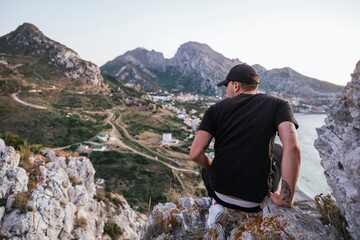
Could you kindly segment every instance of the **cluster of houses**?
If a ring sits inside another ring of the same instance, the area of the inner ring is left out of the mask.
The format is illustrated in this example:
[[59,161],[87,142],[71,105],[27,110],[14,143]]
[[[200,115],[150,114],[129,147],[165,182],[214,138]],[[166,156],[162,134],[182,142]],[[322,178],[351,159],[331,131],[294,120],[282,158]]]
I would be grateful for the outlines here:
[[[309,99],[305,99],[293,96],[284,96],[284,94],[273,91],[267,94],[278,97],[283,99],[287,101],[292,105],[294,112],[307,113],[326,113],[329,107],[328,102],[333,99],[329,96],[325,96],[321,98]],[[315,103],[315,102],[319,104],[316,106],[311,104],[311,103]],[[258,91],[260,93],[264,93],[266,92]]]
[[[175,100],[181,102],[190,102],[208,100],[206,97],[199,97],[198,95],[186,94],[181,93],[178,95],[170,94],[166,92],[160,95],[156,95],[156,93],[149,93],[147,98],[154,102],[162,102],[162,108],[177,113],[177,118],[181,119],[187,127],[181,128],[185,131],[190,132],[190,134],[184,141],[194,138],[193,132],[196,132],[201,120],[203,114],[199,114],[199,116],[194,116],[197,112],[194,108],[187,112],[184,108],[180,109],[175,106]],[[173,139],[171,133],[164,133],[161,142],[162,145],[174,145],[178,144],[179,140]],[[189,126],[190,130],[187,128]]]
[[[314,113],[326,113],[328,109],[328,102],[333,98],[330,96],[324,96],[323,98],[309,99],[305,99],[293,96],[286,96],[282,93],[273,91],[266,94],[281,98],[286,100],[292,105],[295,112]],[[160,102],[166,103],[167,108],[174,111],[175,110],[173,106],[175,100],[180,102],[199,101],[207,100],[208,101],[217,101],[222,98],[218,96],[214,97],[206,96],[199,97],[198,95],[186,94],[181,93],[178,95],[171,94],[165,91],[165,92],[160,94],[154,93],[149,93],[147,98],[155,102],[162,101]],[[260,90],[259,89],[258,93],[266,93]],[[318,105],[312,105],[315,101]]]
[[147,95],[148,99],[155,102],[160,101],[164,102],[167,101],[174,101],[176,100],[181,102],[196,101],[201,101],[205,99],[205,97],[200,97],[196,94],[197,95],[187,94],[181,93],[177,95],[170,93],[169,94],[166,90],[163,94],[159,95],[158,95],[155,93],[150,93]]

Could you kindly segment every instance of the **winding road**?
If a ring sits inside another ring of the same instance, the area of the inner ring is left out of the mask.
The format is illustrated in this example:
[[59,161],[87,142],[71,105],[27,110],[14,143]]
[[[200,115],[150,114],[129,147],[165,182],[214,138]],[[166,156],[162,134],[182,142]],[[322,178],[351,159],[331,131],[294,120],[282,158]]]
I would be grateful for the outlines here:
[[42,106],[33,104],[31,103],[26,102],[18,98],[17,94],[20,93],[20,92],[16,93],[11,94],[11,96],[13,99],[14,100],[19,103],[23,105],[37,109],[47,109],[47,107]]
[[[121,116],[119,115],[117,119],[114,122],[110,122],[111,125],[119,131],[119,128],[121,132],[122,131],[126,138],[131,141],[143,148],[159,157],[165,158],[167,160],[175,163],[178,164],[176,161],[170,158],[158,153],[136,141],[134,138],[129,135],[125,128],[121,126],[118,122]],[[161,160],[156,157],[153,157],[146,154],[140,152],[126,145],[128,149],[138,154],[153,160],[161,163],[165,165],[173,170],[185,172],[190,172],[198,175],[198,171],[193,170],[184,168],[179,168],[171,165]],[[179,176],[176,176],[178,179],[179,180]]]
[[[10,54],[0,53],[1,56],[17,57],[26,58],[36,61],[35,62],[33,69],[33,74],[40,78],[41,80],[45,81],[45,80],[42,75],[36,72],[36,68],[38,63],[37,59],[34,58],[29,56],[18,55],[14,55]],[[13,93],[11,95],[12,99],[21,104],[25,106],[31,107],[37,109],[41,109],[43,110],[48,108],[43,106],[33,104],[31,103],[26,102],[18,98],[17,94],[18,94],[22,91],[17,92],[19,93]]]
[[[125,137],[130,141],[134,143],[155,155],[157,157],[150,156],[131,147],[125,144],[124,142],[117,138],[111,142],[113,144],[129,150],[137,154],[147,158],[154,161],[161,163],[171,169],[172,169],[173,173],[176,178],[180,183],[183,189],[185,189],[183,184],[180,178],[177,174],[176,171],[182,172],[186,172],[195,174],[199,174],[199,172],[191,169],[183,168],[176,167],[159,159],[158,157],[164,158],[169,161],[174,162],[172,163],[179,164],[175,160],[158,153],[136,141],[133,137],[129,135],[125,128],[121,126],[118,122],[121,116],[119,114],[118,118],[112,121],[113,116],[114,118],[116,108],[107,111],[108,117],[105,123],[109,123],[112,126],[111,135],[114,136],[116,135],[116,132],[121,136],[120,130]],[[100,146],[109,145],[109,143],[98,143],[90,140],[88,141],[81,141],[96,146]],[[65,149],[70,147],[70,145],[62,147],[54,148],[46,148],[47,150],[56,151]],[[86,111],[89,113],[100,113],[98,112]],[[79,142],[74,144],[80,144]]]
[[[161,154],[143,145],[137,141],[133,137],[129,135],[125,128],[121,126],[118,122],[121,116],[119,114],[118,118],[112,121],[114,114],[114,108],[109,111],[107,111],[108,117],[105,123],[109,123],[112,127],[111,135],[114,136],[116,131],[121,136],[120,130],[122,132],[126,139],[134,143],[140,147],[153,154],[157,157],[150,156],[131,147],[125,144],[124,142],[117,138],[114,141],[116,145],[120,146],[154,161],[160,162],[171,169],[176,177],[180,183],[183,189],[185,189],[183,184],[181,180],[175,171],[188,172],[198,174],[198,171],[192,170],[193,169],[179,168],[174,166],[159,159],[162,158],[175,164],[180,165],[175,160]],[[42,106],[30,103],[22,100],[17,96],[21,91],[11,94],[12,99],[17,102],[25,106],[37,109],[45,110],[47,107]],[[28,58],[35,61],[35,64],[33,70],[33,74],[37,76],[42,80],[45,80],[42,75],[36,72],[36,69],[38,62],[35,58],[27,56],[15,55],[6,54],[0,53],[0,55],[6,56],[17,57],[21,57]],[[58,150],[62,150],[71,146],[67,146],[55,148],[47,148],[45,149],[55,151]],[[105,143],[98,143],[91,141],[84,141],[90,144],[99,146],[107,144]]]

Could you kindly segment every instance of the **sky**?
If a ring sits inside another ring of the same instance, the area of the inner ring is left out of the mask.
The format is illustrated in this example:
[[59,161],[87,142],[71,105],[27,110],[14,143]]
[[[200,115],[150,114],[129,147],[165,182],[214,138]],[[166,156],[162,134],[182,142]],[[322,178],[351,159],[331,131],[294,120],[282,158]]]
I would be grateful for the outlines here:
[[289,67],[304,75],[344,86],[351,78],[351,74],[360,58],[360,0],[352,0],[225,0],[221,1],[215,0],[105,0],[101,1],[89,0],[63,0],[59,1],[39,0],[0,0],[0,36],[6,35],[25,22],[34,24],[48,37],[67,46],[75,51],[83,58],[100,66],[129,50],[141,47],[163,53],[166,58],[172,58],[180,45],[189,41],[194,41],[207,44],[214,50],[231,59],[238,59],[249,64],[259,64],[269,70],[275,68]]

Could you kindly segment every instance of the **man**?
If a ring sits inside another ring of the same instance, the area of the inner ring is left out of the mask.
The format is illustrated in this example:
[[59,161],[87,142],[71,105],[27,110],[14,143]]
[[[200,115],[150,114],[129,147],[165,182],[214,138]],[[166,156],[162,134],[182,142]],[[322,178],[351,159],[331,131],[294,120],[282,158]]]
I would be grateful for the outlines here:
[[[202,167],[202,176],[209,195],[212,199],[212,205],[209,210],[208,227],[217,222],[221,223],[227,219],[227,212],[223,206],[247,212],[256,212],[261,211],[260,204],[265,196],[269,195],[273,202],[278,205],[290,207],[292,205],[295,188],[299,173],[301,157],[299,144],[296,131],[298,127],[290,104],[284,100],[264,94],[257,94],[259,76],[253,68],[245,63],[232,67],[225,80],[219,83],[218,86],[226,85],[227,98],[211,106],[205,113],[196,136],[190,150],[190,158]],[[215,138],[215,156],[213,160],[204,153],[212,139]],[[274,139],[277,131],[283,147],[274,143]],[[282,178],[281,190],[276,190],[281,176]]]

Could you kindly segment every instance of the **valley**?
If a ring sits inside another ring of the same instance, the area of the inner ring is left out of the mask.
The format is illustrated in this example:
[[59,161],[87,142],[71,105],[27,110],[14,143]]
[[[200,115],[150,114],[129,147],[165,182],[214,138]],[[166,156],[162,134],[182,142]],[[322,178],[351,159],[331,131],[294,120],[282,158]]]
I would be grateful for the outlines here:
[[[173,150],[171,146],[165,146],[161,144],[162,133],[173,132],[176,137],[182,139],[189,133],[181,129],[183,122],[177,118],[175,113],[158,107],[156,111],[153,110],[154,103],[149,102],[145,106],[143,101],[140,105],[118,106],[103,110],[95,108],[84,110],[89,108],[62,108],[64,121],[71,119],[80,121],[70,124],[75,125],[81,121],[95,123],[105,127],[88,137],[82,134],[80,139],[77,135],[78,130],[70,131],[68,137],[74,139],[66,145],[54,144],[45,140],[41,142],[34,142],[36,133],[28,138],[32,144],[39,143],[45,146],[44,150],[65,151],[75,156],[81,155],[89,157],[95,167],[97,178],[105,179],[107,192],[118,192],[125,196],[130,205],[141,211],[146,211],[151,198],[154,203],[175,200],[179,196],[199,197],[205,195],[204,187],[200,187],[201,178],[199,174],[199,170],[189,158],[186,151],[190,142],[186,144],[182,141],[178,146],[186,145],[185,149],[181,152]],[[12,105],[16,105],[25,112],[34,111],[40,115],[60,109],[48,104],[51,100],[46,92],[42,95],[37,92],[21,92],[14,98],[8,98]],[[105,141],[98,140],[98,135],[108,135],[109,139]],[[105,146],[104,151],[94,151],[94,148]],[[90,147],[86,150],[83,146]],[[167,182],[165,184],[156,181]]]

